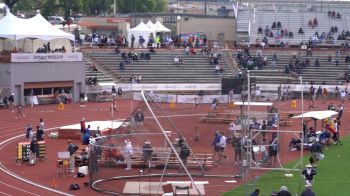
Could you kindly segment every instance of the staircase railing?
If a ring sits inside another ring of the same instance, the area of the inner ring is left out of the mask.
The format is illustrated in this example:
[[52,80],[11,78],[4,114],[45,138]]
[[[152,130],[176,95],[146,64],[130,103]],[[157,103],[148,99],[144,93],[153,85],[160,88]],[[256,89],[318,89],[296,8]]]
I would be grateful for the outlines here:
[[225,42],[225,46],[223,50],[221,51],[223,51],[223,55],[225,59],[226,62],[232,67],[234,71],[234,75],[237,75],[240,71],[238,63],[236,61],[233,56],[231,52],[231,50],[227,45]]

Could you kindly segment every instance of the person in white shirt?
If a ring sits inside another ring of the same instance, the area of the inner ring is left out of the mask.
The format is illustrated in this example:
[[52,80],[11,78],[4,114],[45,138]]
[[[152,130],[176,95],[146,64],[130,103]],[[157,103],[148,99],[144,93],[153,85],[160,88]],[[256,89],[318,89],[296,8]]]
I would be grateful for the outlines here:
[[347,94],[345,90],[342,90],[340,93],[341,103],[344,104],[346,97]]
[[225,156],[224,152],[226,148],[227,139],[224,133],[222,132],[221,131],[221,136],[219,144],[220,148],[219,155],[219,162],[221,162],[223,158],[226,159],[227,159],[226,154]]
[[124,150],[124,155],[125,161],[127,166],[125,170],[131,170],[131,158],[133,154],[133,148],[130,140],[125,140],[124,143],[125,141],[125,146],[123,150]]
[[261,95],[261,91],[259,87],[257,87],[255,91],[255,101],[259,102],[260,100]]
[[174,63],[177,64],[179,64],[179,57],[177,55],[174,59]]

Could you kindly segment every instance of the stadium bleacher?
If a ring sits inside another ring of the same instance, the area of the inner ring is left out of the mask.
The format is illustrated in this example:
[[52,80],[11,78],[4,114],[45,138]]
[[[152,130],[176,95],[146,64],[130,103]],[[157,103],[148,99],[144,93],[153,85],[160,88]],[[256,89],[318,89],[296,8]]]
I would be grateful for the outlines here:
[[[221,83],[221,77],[228,77],[233,75],[233,68],[228,65],[223,58],[222,62],[225,71],[221,74],[215,73],[214,68],[215,66],[210,64],[207,57],[201,54],[193,55],[184,55],[182,51],[176,51],[172,52],[167,50],[162,51],[157,51],[157,53],[152,55],[150,61],[140,60],[125,65],[125,70],[119,70],[119,64],[122,60],[121,56],[116,54],[112,51],[101,51],[87,52],[83,54],[88,56],[104,67],[110,74],[114,75],[114,78],[118,78],[119,82],[126,83],[130,82],[130,78],[133,76],[141,75],[142,77],[141,83]],[[179,56],[183,59],[184,63],[183,65],[178,65],[174,63],[174,56]],[[98,80],[109,80],[108,78],[104,78],[98,72]],[[90,70],[86,75],[95,75]],[[139,57],[142,51],[132,51],[138,53]],[[130,51],[124,51],[127,53]]]

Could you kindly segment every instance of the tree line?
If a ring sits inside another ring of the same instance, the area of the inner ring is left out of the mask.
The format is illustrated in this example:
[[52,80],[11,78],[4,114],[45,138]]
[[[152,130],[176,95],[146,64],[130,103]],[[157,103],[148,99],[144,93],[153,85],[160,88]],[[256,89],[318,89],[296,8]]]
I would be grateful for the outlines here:
[[[79,14],[91,16],[107,15],[113,13],[114,0],[5,0],[5,4],[9,7],[12,13],[16,13],[18,11],[23,12],[36,10],[40,10],[41,14],[45,16],[56,15],[61,15],[67,18],[67,17],[74,16]],[[116,0],[117,13],[125,13],[148,12],[161,12],[166,11],[169,0]]]

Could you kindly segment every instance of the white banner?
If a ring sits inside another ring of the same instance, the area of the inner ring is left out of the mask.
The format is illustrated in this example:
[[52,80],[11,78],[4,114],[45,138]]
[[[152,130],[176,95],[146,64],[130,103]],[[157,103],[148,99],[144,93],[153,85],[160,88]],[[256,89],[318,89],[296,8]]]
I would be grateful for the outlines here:
[[219,103],[228,103],[228,97],[230,96],[226,95],[208,95],[206,96],[207,95],[203,96],[203,99],[201,103],[212,103],[214,99],[214,98],[218,99]]
[[195,103],[195,98],[197,98],[198,103],[202,103],[202,100],[201,99],[203,96],[202,97],[197,95],[177,95],[177,103]]
[[82,53],[11,53],[11,62],[73,62],[82,61]]
[[148,91],[191,91],[210,90],[221,90],[221,83],[214,83],[194,84],[181,83],[171,84],[150,84],[139,83],[135,84],[132,84],[132,90],[135,91],[139,91],[143,90]]
[[[176,101],[176,95],[174,94],[169,94],[153,93],[149,93],[150,97],[156,102],[161,103],[170,103],[170,102],[172,99],[175,103]],[[142,100],[141,93],[137,92],[139,93],[133,93],[133,96],[134,100]]]
[[143,91],[141,90],[148,91],[194,91],[207,90],[211,90],[215,91],[216,90],[221,91],[221,84],[210,83],[204,84],[187,84],[183,83],[179,84],[153,84],[139,83],[135,84],[127,83],[98,83],[98,86],[93,87],[87,86],[86,85],[85,91],[88,93],[99,93],[104,91],[111,92],[112,86],[114,86],[116,90],[120,86],[124,92],[129,91]]

